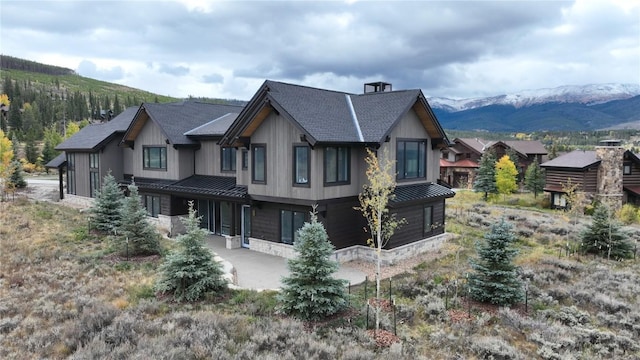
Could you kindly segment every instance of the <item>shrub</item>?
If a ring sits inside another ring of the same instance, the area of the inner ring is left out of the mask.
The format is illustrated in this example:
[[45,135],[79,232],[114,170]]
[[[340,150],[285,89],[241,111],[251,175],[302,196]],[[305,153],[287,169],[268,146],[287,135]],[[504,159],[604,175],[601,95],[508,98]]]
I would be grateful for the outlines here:
[[638,221],[638,208],[630,204],[624,204],[618,211],[616,215],[617,217],[622,223],[627,225],[635,223]]
[[470,347],[472,352],[476,354],[481,358],[488,359],[525,359],[524,355],[504,340],[500,338],[482,336],[484,337],[476,337],[472,338]]

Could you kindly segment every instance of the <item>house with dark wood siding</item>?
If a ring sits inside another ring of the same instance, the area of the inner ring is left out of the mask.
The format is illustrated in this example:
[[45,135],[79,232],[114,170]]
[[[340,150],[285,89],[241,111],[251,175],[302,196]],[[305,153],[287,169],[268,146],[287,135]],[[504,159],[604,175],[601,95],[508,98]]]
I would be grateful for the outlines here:
[[[188,101],[166,104],[144,103],[130,116],[126,127],[118,130],[116,156],[120,156],[120,169],[112,172],[123,185],[135,182],[148,212],[169,235],[182,231],[179,218],[186,215],[189,201],[193,201],[201,217],[201,226],[225,239],[227,247],[244,247],[281,256],[291,256],[298,229],[309,219],[309,212],[315,207],[336,249],[336,258],[345,261],[356,258],[374,257],[367,243],[366,223],[362,214],[353,209],[358,205],[358,195],[367,181],[365,157],[368,149],[387,154],[396,162],[397,186],[390,209],[406,222],[387,243],[388,261],[436,246],[445,239],[445,199],[455,196],[452,191],[438,184],[440,151],[450,144],[421,90],[390,91],[390,84],[372,83],[364,88],[374,90],[355,94],[296,85],[266,80],[245,107]],[[77,159],[71,159],[77,177],[81,170],[83,178],[88,170],[79,166]],[[58,148],[71,149],[67,143],[75,141],[77,134]],[[89,196],[87,192],[78,193],[76,184],[76,196]],[[67,177],[67,183],[76,179]]]
[[640,199],[640,157],[632,152],[621,147],[618,140],[604,142],[594,150],[576,150],[543,163],[541,167],[545,170],[546,176],[545,191],[550,193],[552,206],[556,208],[564,208],[569,205],[565,197],[568,186],[576,186],[576,191],[583,191],[587,196],[589,200],[601,200],[605,198],[615,206],[618,207],[625,203],[638,204]]

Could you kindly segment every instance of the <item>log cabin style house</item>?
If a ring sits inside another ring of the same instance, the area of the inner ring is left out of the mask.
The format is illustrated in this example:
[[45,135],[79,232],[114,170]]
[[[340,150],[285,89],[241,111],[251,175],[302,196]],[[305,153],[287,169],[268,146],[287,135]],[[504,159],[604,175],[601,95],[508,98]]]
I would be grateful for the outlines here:
[[[438,184],[440,151],[450,144],[421,90],[392,91],[388,83],[367,83],[363,94],[352,94],[266,80],[245,107],[187,101],[166,104],[144,103],[135,112],[129,109],[108,123],[87,127],[56,148],[65,151],[66,160],[52,165],[66,170],[67,197],[89,199],[108,170],[124,185],[135,182],[149,214],[170,235],[183,231],[179,219],[186,215],[189,201],[193,201],[201,218],[201,226],[225,238],[227,247],[244,247],[281,256],[292,256],[297,231],[308,218],[314,205],[336,250],[336,259],[343,261],[370,256],[364,217],[353,207],[358,206],[358,195],[366,182],[366,149],[388,154],[395,161],[397,186],[389,208],[407,223],[397,230],[385,248],[397,250],[389,261],[438,244],[444,240],[445,199],[455,196],[452,191]],[[96,147],[81,138],[96,135],[101,145]],[[99,178],[94,179],[92,163],[98,170]]]

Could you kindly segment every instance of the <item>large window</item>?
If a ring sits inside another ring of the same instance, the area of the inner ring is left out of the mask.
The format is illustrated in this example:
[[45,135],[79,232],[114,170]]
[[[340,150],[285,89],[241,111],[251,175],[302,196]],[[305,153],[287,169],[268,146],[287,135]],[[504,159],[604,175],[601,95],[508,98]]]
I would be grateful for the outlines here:
[[252,145],[252,182],[257,183],[266,184],[266,145],[259,145],[255,144],[257,145]]
[[167,170],[167,160],[166,147],[154,147],[148,146],[143,148],[143,168],[149,170]]
[[99,153],[89,153],[89,174],[90,196],[93,198],[97,196],[97,193],[100,189],[99,163]]
[[75,161],[75,153],[66,153],[67,161],[67,194],[76,194],[76,184]]
[[425,170],[426,166],[426,141],[412,140],[398,140],[397,145],[397,153],[396,157],[397,163],[397,180],[408,179],[426,178],[426,174]]
[[90,169],[99,169],[99,153],[90,153],[89,156],[89,160],[90,166],[89,164]]
[[329,185],[340,184],[347,184],[350,180],[350,155],[349,148],[345,147],[326,147],[324,153],[324,182]]
[[236,171],[236,149],[232,147],[221,147],[221,171]]
[[310,148],[307,146],[294,146],[293,171],[294,186],[295,185],[309,186],[310,182]]
[[154,217],[158,217],[158,214],[160,214],[160,197],[158,196],[150,195],[146,195],[144,196],[145,206],[148,215]]
[[305,213],[297,211],[281,210],[281,242],[287,244],[292,244],[296,241],[298,236],[297,232],[304,225],[305,219]]
[[423,211],[423,233],[425,234],[430,233],[433,229],[433,207],[431,206],[424,206]]
[[232,215],[232,204],[228,202],[220,202],[219,208],[220,210],[220,226],[222,235],[231,235],[232,223],[233,220]]

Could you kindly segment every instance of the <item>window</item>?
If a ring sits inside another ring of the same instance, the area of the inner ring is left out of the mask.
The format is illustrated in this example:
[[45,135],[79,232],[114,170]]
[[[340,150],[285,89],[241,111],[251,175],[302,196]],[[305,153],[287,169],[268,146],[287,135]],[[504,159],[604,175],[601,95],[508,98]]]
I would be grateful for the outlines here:
[[94,198],[95,197],[97,196],[97,193],[100,189],[100,179],[99,172],[95,171],[90,171],[89,175],[90,177],[89,181],[90,185],[90,197]]
[[397,152],[396,156],[397,164],[397,180],[408,179],[425,178],[426,158],[426,141],[420,140],[399,140],[397,143]]
[[350,180],[350,152],[348,147],[326,147],[324,153],[324,180],[325,184],[347,184]]
[[98,169],[99,167],[99,154],[97,153],[90,153],[89,155],[89,159],[90,165],[88,166],[92,169]]
[[75,166],[75,153],[67,153],[67,194],[76,194],[76,187]]
[[310,149],[308,146],[294,146],[293,171],[293,180],[294,185],[298,185],[309,186],[310,180],[310,155],[309,157]]
[[249,152],[245,149],[243,149],[242,152],[242,170],[246,170],[248,169],[249,159]]
[[167,169],[167,160],[166,147],[143,147],[143,168],[146,169],[154,170],[158,169],[165,170]]
[[252,145],[252,182],[257,183],[266,184],[266,145]]
[[557,207],[562,208],[566,208],[567,204],[565,195],[560,193],[553,193],[552,196],[552,201],[554,206]]
[[144,196],[145,206],[148,215],[154,217],[158,217],[158,214],[160,214],[160,196],[146,195]]
[[630,175],[632,172],[632,168],[631,163],[624,163],[623,170],[623,175]]
[[220,219],[221,235],[231,235],[232,223],[232,207],[231,203],[227,202],[220,202],[219,208],[220,214]]
[[305,219],[305,212],[281,210],[281,242],[287,244],[292,244],[296,241],[298,236],[297,232],[304,225]]
[[423,211],[423,230],[424,234],[430,233],[433,229],[433,207],[431,206],[424,206]]
[[221,171],[236,171],[236,149],[232,147],[221,147]]

